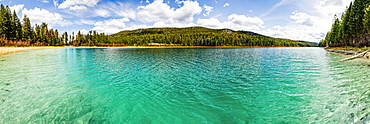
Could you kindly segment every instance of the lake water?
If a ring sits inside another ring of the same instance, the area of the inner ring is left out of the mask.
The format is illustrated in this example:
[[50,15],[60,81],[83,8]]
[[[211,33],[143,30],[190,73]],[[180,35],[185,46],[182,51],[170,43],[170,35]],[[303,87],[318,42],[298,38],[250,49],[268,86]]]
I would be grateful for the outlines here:
[[370,69],[368,60],[360,59],[340,63],[337,61],[348,56],[330,53],[320,48],[124,48],[98,49],[72,48],[68,49],[44,49],[27,51],[0,56],[0,123],[130,123],[169,123],[173,124],[208,123],[218,124],[225,123],[233,124],[244,123],[362,123],[369,121],[370,105]]

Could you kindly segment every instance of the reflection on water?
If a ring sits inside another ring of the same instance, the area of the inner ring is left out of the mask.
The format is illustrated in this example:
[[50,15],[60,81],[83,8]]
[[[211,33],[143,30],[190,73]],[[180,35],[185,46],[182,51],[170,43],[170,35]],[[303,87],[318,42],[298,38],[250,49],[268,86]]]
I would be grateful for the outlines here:
[[359,59],[341,63],[337,61],[346,57],[341,55],[329,53],[320,48],[120,48],[118,49],[49,49],[29,51],[0,56],[0,123],[163,123],[361,123],[368,122],[370,88],[368,74],[370,68],[368,61]]

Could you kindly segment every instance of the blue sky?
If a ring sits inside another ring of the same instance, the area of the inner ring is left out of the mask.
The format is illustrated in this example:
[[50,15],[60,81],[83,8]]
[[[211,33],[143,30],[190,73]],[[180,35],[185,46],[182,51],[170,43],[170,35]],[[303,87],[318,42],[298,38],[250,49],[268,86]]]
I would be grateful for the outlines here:
[[352,0],[0,0],[0,4],[9,5],[13,11],[14,9],[21,19],[25,14],[30,18],[33,25],[44,22],[48,23],[50,28],[54,28],[62,32],[66,31],[70,33],[80,31],[85,33],[90,30],[94,30],[110,34],[125,30],[131,30],[140,28],[163,27],[178,27],[201,26],[217,29],[226,28],[237,30],[242,30],[251,31],[269,36],[281,38],[287,38],[297,40],[303,40],[315,42],[319,42],[330,29],[333,18],[335,14],[340,15]]

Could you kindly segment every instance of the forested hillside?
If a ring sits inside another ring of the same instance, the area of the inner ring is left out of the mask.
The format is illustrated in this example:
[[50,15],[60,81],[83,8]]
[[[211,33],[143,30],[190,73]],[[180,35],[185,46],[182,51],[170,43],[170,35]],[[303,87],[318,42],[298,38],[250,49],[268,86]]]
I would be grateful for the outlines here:
[[166,46],[258,46],[277,47],[292,46],[296,47],[301,46],[316,46],[316,44],[307,42],[285,39],[281,39],[264,36],[259,34],[247,31],[235,31],[228,29],[210,29],[202,27],[176,28],[159,28],[139,29],[131,31],[122,31],[116,34],[108,35],[94,31],[90,31],[85,35],[80,32],[68,34],[67,32],[61,33],[56,29],[48,29],[48,24],[45,22],[40,25],[31,26],[31,21],[25,14],[21,21],[15,11],[11,11],[9,6],[5,6],[1,4],[0,13],[0,46],[62,46],[66,45],[79,46],[161,46],[159,45]]
[[332,25],[331,31],[327,33],[326,38],[321,41],[319,45],[322,46],[336,47],[347,46],[359,47],[370,46],[370,41],[369,43],[370,37],[370,0],[354,0],[354,1],[350,3],[350,4],[340,18],[336,17],[335,16],[334,21]]
[[189,27],[187,28],[158,28],[140,29],[129,31],[122,31],[118,33],[110,35],[110,41],[115,44],[136,45],[168,45],[191,46],[297,46],[316,46],[316,44],[307,42],[297,41],[287,39],[283,39],[273,38],[265,36],[255,33],[247,31],[235,31],[228,29],[210,29],[202,27]]

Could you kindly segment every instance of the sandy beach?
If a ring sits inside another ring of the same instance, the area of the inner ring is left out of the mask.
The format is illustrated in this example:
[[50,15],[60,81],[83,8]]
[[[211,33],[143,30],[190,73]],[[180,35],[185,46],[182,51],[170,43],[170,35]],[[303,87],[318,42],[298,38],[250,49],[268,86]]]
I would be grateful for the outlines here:
[[42,49],[46,47],[0,47],[0,55],[4,55],[17,52],[29,50],[36,49]]

